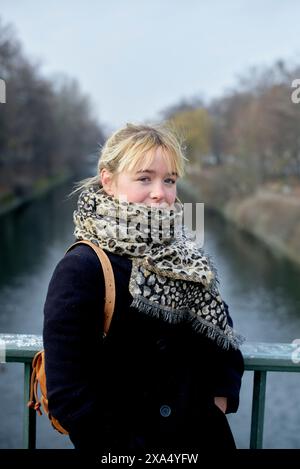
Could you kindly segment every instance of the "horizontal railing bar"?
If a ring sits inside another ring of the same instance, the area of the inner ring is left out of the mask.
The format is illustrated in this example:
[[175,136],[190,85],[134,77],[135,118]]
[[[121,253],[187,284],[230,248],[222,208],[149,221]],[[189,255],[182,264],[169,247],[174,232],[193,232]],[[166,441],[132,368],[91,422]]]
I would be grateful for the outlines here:
[[[300,352],[298,358],[297,354],[299,344],[287,343],[272,343],[246,342],[241,348],[244,359],[246,370],[269,371],[277,371],[300,372]],[[15,334],[0,334],[0,346],[5,348],[5,362],[20,362],[25,363],[31,361],[36,352],[43,348],[42,335]]]
[[274,343],[252,342],[246,342],[241,348],[244,359],[246,370],[265,371],[263,370],[272,371],[277,371],[281,372],[285,371],[292,372],[300,372],[300,359],[297,355],[299,344],[293,343]]
[[260,365],[253,363],[248,363],[246,358],[245,360],[245,370],[248,371],[257,371],[278,372],[292,372],[299,373],[300,371],[300,366],[285,365],[285,366],[280,365],[276,365],[264,364]]

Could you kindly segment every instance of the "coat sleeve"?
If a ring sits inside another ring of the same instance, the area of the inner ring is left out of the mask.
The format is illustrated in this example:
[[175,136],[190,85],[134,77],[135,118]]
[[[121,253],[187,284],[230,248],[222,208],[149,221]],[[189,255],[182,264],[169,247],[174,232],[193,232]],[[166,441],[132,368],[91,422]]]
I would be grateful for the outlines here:
[[101,265],[95,253],[89,248],[85,246],[77,246],[62,259],[56,267],[49,285],[44,310],[44,321],[43,336],[45,353],[47,388],[50,413],[69,431],[71,439],[83,434],[97,421],[99,397],[99,384],[95,370],[95,357],[100,368],[101,354],[101,341],[103,330],[104,287],[104,278]]
[[[214,396],[220,396],[227,397],[227,408],[226,413],[232,413],[237,411],[239,404],[239,396],[242,378],[244,371],[244,361],[241,352],[232,348],[225,350],[218,349],[216,360],[216,365],[214,387]],[[233,322],[228,309],[228,305],[223,301],[228,320],[228,323],[232,328]]]

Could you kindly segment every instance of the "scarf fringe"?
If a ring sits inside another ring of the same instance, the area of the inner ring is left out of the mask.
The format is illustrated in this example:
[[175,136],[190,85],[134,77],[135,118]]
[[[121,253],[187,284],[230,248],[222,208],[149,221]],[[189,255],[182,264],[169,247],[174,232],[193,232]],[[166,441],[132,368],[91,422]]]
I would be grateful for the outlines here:
[[151,317],[161,319],[171,324],[177,324],[185,321],[190,323],[195,332],[200,333],[212,340],[219,346],[227,351],[231,347],[238,350],[239,348],[245,340],[245,337],[237,333],[229,326],[226,327],[226,335],[221,329],[200,317],[196,315],[191,316],[191,314],[185,307],[180,310],[175,310],[167,307],[163,308],[148,301],[142,297],[135,297],[131,303],[131,307],[134,307],[145,314]]
[[237,333],[228,325],[226,330],[227,334],[224,333],[221,329],[217,327],[197,316],[188,318],[191,324],[193,329],[197,332],[201,333],[210,339],[214,341],[217,345],[226,350],[227,350],[231,347],[235,349],[239,349],[239,348],[245,340],[245,337]]

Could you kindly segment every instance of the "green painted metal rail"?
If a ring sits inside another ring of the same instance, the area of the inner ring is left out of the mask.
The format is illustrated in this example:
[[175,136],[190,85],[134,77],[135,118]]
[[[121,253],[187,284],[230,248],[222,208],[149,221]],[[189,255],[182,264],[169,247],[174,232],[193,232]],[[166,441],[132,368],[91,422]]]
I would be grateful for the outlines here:
[[[266,381],[267,373],[272,371],[281,372],[300,372],[300,344],[294,343],[252,343],[248,342],[242,346],[242,351],[245,363],[245,370],[254,371],[253,380],[252,415],[251,424],[250,449],[259,449],[263,447],[263,435]],[[41,336],[31,335],[9,334],[0,334],[0,362],[18,362],[24,364],[24,406],[23,429],[23,448],[34,449],[36,444],[36,418],[35,411],[27,407],[27,403],[29,398],[31,363],[33,357],[35,353],[43,348],[42,340]]]

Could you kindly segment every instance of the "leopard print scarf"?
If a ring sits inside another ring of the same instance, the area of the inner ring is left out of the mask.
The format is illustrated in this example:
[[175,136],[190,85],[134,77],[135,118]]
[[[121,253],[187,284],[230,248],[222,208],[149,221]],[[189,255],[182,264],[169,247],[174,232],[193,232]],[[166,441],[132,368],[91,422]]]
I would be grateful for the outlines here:
[[228,323],[225,307],[217,287],[218,282],[217,273],[210,258],[195,243],[192,236],[183,223],[183,207],[181,203],[176,203],[171,207],[165,208],[149,206],[111,197],[101,189],[95,187],[83,191],[79,197],[77,210],[74,212],[75,236],[78,240],[88,239],[107,251],[130,258],[132,262],[132,269],[129,284],[129,290],[133,298],[131,306],[145,313],[172,323],[189,322],[194,330],[210,338],[223,348],[238,348],[243,339],[232,329]]

